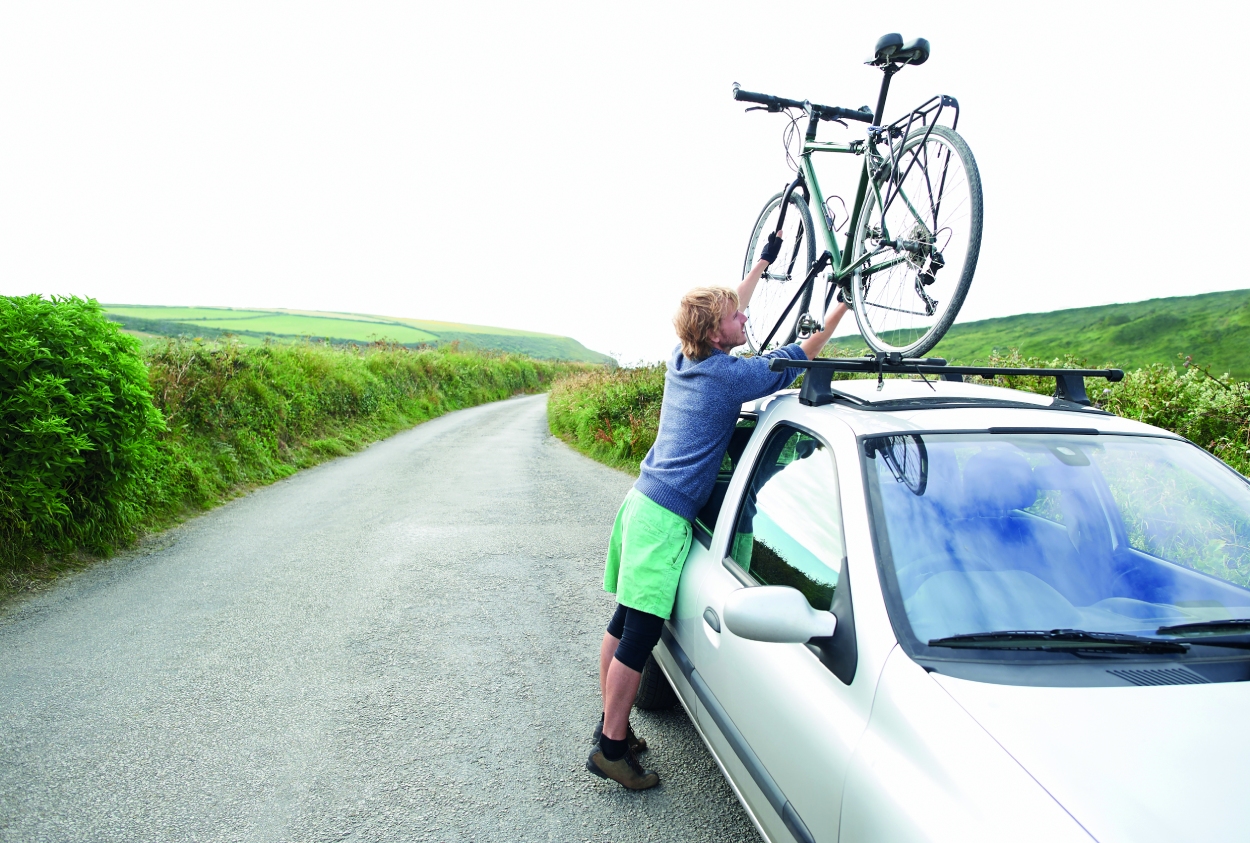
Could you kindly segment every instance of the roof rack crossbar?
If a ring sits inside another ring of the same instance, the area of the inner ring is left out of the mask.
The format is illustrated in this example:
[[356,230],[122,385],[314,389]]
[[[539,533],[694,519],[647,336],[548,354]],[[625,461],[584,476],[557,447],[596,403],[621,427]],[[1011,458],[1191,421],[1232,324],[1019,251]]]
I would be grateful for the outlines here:
[[1119,369],[1081,369],[1005,367],[949,366],[944,358],[902,358],[897,355],[879,355],[875,357],[849,358],[822,358],[796,361],[785,358],[775,358],[770,361],[770,369],[779,372],[791,367],[807,369],[799,397],[803,404],[819,406],[831,403],[839,396],[859,403],[863,402],[832,389],[832,375],[836,372],[871,374],[935,374],[948,381],[962,381],[965,375],[988,377],[1016,375],[1020,376],[1053,377],[1057,383],[1054,398],[1084,406],[1092,405],[1085,389],[1084,379],[1088,377],[1103,378],[1110,382],[1122,381],[1125,372]]

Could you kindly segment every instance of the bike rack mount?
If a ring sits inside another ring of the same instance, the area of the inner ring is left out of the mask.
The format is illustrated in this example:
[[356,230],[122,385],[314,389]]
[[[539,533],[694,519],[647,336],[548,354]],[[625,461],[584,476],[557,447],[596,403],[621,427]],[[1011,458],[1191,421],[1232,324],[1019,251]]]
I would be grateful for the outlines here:
[[824,358],[796,361],[785,358],[772,358],[769,369],[777,373],[789,368],[807,369],[799,396],[800,403],[812,406],[820,406],[832,403],[839,397],[859,402],[860,400],[832,388],[832,376],[837,373],[877,374],[879,387],[885,374],[904,375],[936,375],[942,380],[962,382],[965,376],[993,377],[1010,376],[1054,377],[1056,384],[1054,398],[1083,407],[1093,406],[1085,390],[1084,378],[1103,378],[1110,382],[1120,382],[1125,375],[1122,369],[1082,369],[1007,367],[949,366],[944,358],[903,358],[897,354],[879,354],[875,356],[856,358]]

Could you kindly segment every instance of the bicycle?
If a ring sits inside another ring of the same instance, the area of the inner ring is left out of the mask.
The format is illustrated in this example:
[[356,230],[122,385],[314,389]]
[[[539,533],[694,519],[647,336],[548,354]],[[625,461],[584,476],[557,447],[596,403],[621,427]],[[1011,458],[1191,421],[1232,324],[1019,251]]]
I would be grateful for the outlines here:
[[[809,310],[813,300],[827,309],[836,292],[854,312],[861,334],[874,353],[896,358],[917,358],[933,348],[949,328],[967,294],[979,255],[983,208],[979,171],[967,144],[957,133],[959,102],[947,95],[935,96],[893,123],[881,125],[891,78],[905,66],[923,64],[929,56],[929,43],[921,37],[905,43],[898,33],[879,38],[870,64],[884,71],[876,108],[846,109],[745,91],[734,83],[733,99],[758,104],[746,111],[785,112],[791,119],[788,136],[806,115],[806,129],[795,180],[766,203],[754,227],[747,251],[744,277],[754,265],[760,240],[781,229],[786,245],[761,279],[748,309],[747,339],[755,354],[809,335],[821,327]],[[844,248],[838,249],[836,217],[825,198],[813,168],[812,154],[828,152],[864,156],[855,199],[843,222],[847,226]],[[868,123],[866,139],[847,142],[817,142],[815,133],[821,120],[847,126],[846,120]],[[817,258],[816,230],[825,248]],[[949,127],[938,122],[944,115],[953,115]],[[819,210],[816,228],[810,206]]]

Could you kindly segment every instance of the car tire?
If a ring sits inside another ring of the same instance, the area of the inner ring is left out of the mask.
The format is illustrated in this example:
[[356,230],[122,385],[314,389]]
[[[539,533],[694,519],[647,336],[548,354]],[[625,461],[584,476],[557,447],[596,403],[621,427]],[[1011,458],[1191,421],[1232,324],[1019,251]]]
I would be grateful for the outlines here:
[[643,669],[634,704],[639,710],[668,710],[678,703],[677,695],[652,655],[648,659]]

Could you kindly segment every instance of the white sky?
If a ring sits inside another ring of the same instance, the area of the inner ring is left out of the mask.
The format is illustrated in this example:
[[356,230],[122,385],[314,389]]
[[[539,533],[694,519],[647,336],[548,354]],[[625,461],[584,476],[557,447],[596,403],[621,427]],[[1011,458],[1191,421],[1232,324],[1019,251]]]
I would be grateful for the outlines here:
[[[352,2],[5,2],[0,4],[0,293],[78,294],[116,303],[308,308],[462,321],[564,334],[629,361],[662,359],[674,343],[669,319],[681,292],[699,283],[736,283],[750,227],[763,202],[787,180],[780,115],[746,114],[729,96],[732,81],[752,90],[850,107],[874,103],[880,72],[861,64],[884,31],[930,39],[932,59],[894,78],[887,120],[938,92],[956,95],[963,108],[960,129],[976,155],[986,192],[982,258],[960,321],[1024,312],[1249,287],[1243,261],[1221,261],[1248,237],[1247,70],[1237,42],[1250,15],[1235,3],[1057,2],[830,3]],[[853,193],[855,173],[825,167],[821,183],[831,195]],[[862,128],[823,127],[821,137],[862,136]]]

